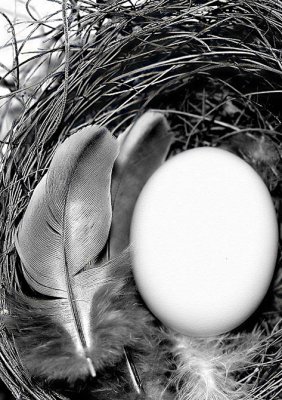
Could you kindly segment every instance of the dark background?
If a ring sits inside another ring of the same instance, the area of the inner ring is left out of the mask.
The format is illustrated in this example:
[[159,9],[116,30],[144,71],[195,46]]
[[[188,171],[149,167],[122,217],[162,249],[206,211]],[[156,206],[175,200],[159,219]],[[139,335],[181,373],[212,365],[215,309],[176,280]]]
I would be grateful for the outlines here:
[[14,400],[14,398],[8,390],[3,382],[0,379],[0,400]]

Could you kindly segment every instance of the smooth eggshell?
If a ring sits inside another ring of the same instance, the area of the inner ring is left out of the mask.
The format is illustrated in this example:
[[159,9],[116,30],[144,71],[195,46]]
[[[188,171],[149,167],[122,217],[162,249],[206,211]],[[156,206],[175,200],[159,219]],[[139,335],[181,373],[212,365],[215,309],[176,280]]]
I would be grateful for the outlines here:
[[145,302],[151,310],[164,324],[177,331],[192,336],[211,336],[229,331],[243,323],[258,307],[266,293],[273,275],[277,253],[278,234],[275,210],[268,189],[256,171],[240,158],[224,150],[205,147],[186,151],[172,158],[154,173],[143,189],[136,204],[131,227],[131,240],[133,244],[133,271],[138,288]]

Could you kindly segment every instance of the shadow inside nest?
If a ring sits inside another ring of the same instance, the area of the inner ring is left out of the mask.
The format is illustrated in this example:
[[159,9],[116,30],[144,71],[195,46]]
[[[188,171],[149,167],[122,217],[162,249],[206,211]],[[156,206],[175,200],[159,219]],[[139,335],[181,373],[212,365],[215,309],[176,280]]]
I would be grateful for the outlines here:
[[10,391],[9,391],[4,383],[0,381],[0,400],[15,400],[15,399],[12,395]]

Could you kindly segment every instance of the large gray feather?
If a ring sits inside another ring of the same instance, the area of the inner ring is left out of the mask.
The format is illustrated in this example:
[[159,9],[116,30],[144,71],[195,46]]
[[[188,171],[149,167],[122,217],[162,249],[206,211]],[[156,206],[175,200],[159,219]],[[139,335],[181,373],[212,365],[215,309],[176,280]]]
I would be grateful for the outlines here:
[[108,237],[112,217],[110,189],[112,168],[117,154],[118,147],[116,139],[105,129],[92,126],[78,132],[66,140],[57,150],[47,173],[36,187],[16,235],[16,247],[23,264],[23,273],[29,285],[37,292],[55,299],[48,301],[48,312],[52,319],[63,325],[69,334],[78,357],[87,360],[84,364],[86,369],[94,344],[91,336],[90,315],[93,294],[97,287],[97,276],[95,279],[95,269],[88,270],[84,268],[97,257],[105,245]]

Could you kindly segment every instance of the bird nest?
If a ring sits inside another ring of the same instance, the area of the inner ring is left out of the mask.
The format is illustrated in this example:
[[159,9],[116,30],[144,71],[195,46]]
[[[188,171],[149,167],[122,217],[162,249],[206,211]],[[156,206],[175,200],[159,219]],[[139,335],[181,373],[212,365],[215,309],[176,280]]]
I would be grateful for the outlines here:
[[[1,80],[2,85],[10,88],[10,94],[2,97],[2,118],[13,115],[13,125],[1,140],[1,295],[2,315],[9,313],[5,301],[5,292],[20,288],[22,278],[13,238],[15,230],[26,208],[34,188],[48,169],[51,160],[58,145],[74,132],[90,124],[106,126],[116,137],[148,109],[155,110],[166,115],[175,138],[168,156],[199,146],[220,146],[237,154],[254,167],[264,180],[271,193],[280,223],[281,186],[282,76],[281,52],[282,40],[282,2],[275,0],[220,0],[202,1],[146,0],[137,2],[77,0],[58,0],[58,10],[44,20],[39,20],[33,15],[29,0],[25,3],[30,16],[32,32],[22,44],[13,39],[15,54],[14,65]],[[235,331],[209,340],[186,338],[181,356],[175,349],[175,338],[162,330],[159,342],[158,365],[151,371],[148,366],[154,357],[153,350],[150,358],[140,355],[137,364],[145,392],[138,394],[131,388],[122,363],[103,371],[94,382],[79,383],[70,388],[61,383],[50,383],[30,377],[22,364],[12,336],[1,324],[0,361],[1,378],[16,398],[48,400],[60,398],[131,399],[139,397],[146,399],[277,399],[282,398],[282,337],[281,314],[282,309],[281,254],[279,250],[275,275],[268,293],[259,310],[242,326]],[[213,352],[212,366],[215,370],[217,390],[204,396],[203,385],[198,382],[199,354],[202,358],[208,345],[207,358]],[[24,46],[43,25],[46,29],[44,49],[20,64],[19,56]],[[188,360],[184,368],[183,350]]]

